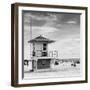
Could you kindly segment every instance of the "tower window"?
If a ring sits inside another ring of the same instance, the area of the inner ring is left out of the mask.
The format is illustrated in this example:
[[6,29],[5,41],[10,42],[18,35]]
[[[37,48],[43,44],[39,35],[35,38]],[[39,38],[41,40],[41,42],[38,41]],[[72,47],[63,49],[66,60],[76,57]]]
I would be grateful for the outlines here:
[[43,50],[46,50],[46,47],[44,47]]
[[45,42],[43,45],[43,50],[46,50],[47,48],[47,44]]
[[44,43],[43,46],[46,46],[48,44]]

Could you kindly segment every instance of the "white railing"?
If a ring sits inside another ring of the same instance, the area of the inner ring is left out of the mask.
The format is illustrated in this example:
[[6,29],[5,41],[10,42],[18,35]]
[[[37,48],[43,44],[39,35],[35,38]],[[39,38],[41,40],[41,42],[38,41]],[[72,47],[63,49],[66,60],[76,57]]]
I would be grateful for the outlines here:
[[34,56],[37,57],[49,57],[58,58],[58,51],[54,50],[55,51],[48,51],[36,50],[37,51],[32,53],[33,58]]

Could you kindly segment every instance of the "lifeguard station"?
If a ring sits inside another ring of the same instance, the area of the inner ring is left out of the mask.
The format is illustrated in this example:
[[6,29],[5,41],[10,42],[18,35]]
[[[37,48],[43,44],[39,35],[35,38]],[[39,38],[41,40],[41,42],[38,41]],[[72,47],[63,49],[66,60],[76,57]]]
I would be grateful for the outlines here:
[[49,56],[48,51],[48,44],[56,42],[53,40],[51,40],[42,36],[43,35],[41,35],[37,37],[33,39],[32,39],[29,41],[28,42],[32,44],[33,47],[31,59],[32,59],[32,67],[33,71],[41,70],[45,69],[44,70],[52,68],[51,67],[51,65],[54,59],[54,58]]

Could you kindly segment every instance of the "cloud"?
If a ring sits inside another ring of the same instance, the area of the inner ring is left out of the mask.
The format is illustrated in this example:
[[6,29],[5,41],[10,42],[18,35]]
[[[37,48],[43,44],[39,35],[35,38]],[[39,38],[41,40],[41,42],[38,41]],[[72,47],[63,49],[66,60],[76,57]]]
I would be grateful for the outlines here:
[[77,24],[77,22],[75,21],[68,21],[65,23],[70,24]]
[[[74,14],[66,13],[56,13],[52,12],[54,13],[50,12],[45,12],[37,11],[39,12],[35,11],[32,11],[24,13],[24,21],[26,25],[30,25],[30,20],[33,24],[31,25],[36,26],[40,26],[46,23],[51,24],[49,23],[54,23],[51,25],[56,24],[56,25],[59,24],[65,24],[63,23],[70,24],[80,24],[80,14],[76,14],[72,13]],[[56,27],[60,28],[57,26],[56,26]]]
[[30,24],[30,21],[35,22],[33,21],[38,22],[42,22],[42,21],[47,23],[48,22],[53,22],[57,21],[57,16],[53,14],[44,15],[45,13],[42,14],[42,12],[39,16],[37,13],[37,12],[33,14],[31,13],[25,13],[24,16],[24,23],[26,24]]
[[34,26],[33,28],[32,26],[32,31],[33,33],[37,32],[37,36],[39,34],[45,35],[46,34],[53,33],[59,30],[57,30],[57,29],[53,27],[45,26],[40,27]]

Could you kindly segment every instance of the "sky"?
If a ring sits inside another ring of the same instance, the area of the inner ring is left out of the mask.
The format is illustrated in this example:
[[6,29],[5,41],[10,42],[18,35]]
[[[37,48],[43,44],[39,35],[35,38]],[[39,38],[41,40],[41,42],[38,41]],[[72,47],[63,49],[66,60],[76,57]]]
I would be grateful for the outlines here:
[[29,11],[25,12],[25,10],[23,14],[24,32],[24,58],[26,59],[30,59],[30,43],[27,42],[32,38],[34,38],[40,35],[41,35],[52,40],[55,40],[55,42],[51,44],[49,44],[49,51],[56,50],[58,51],[58,58],[80,58],[80,14],[70,13],[66,13],[58,12],[60,13],[52,12],[45,12]]

